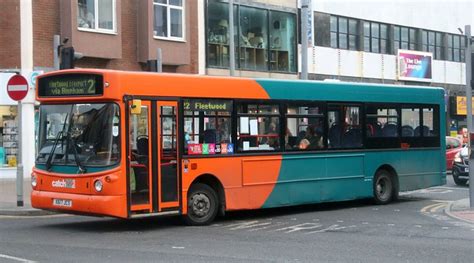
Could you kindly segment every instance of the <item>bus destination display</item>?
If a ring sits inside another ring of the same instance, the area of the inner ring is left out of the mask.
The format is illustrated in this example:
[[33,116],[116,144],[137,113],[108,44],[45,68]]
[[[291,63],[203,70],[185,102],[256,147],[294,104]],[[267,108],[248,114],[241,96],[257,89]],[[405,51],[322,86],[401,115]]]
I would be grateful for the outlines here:
[[184,100],[183,102],[184,110],[199,111],[232,111],[232,101],[228,100],[222,100],[202,99],[196,99],[192,100]]
[[54,97],[77,96],[95,96],[103,94],[103,78],[101,75],[85,74],[66,74],[68,75],[56,76],[51,76],[38,79],[38,93],[39,97]]

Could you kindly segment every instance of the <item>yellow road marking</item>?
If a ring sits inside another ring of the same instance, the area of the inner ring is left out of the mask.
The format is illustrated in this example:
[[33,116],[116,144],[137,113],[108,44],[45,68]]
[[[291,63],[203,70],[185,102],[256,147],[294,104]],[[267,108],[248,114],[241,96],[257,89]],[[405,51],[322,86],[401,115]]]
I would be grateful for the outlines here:
[[425,213],[431,213],[435,212],[440,209],[445,207],[449,204],[448,203],[443,201],[444,202],[432,204],[424,207],[420,210],[420,212]]

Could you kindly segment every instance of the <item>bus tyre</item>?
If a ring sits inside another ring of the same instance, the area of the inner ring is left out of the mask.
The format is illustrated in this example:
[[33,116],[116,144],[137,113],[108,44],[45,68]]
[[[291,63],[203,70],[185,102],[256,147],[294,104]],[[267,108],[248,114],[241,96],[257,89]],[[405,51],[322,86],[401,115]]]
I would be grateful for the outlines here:
[[185,222],[189,225],[198,226],[202,225],[206,225],[212,222],[216,216],[218,211],[218,200],[216,192],[212,188],[205,184],[199,183],[192,185],[188,194],[188,209],[187,213],[185,217]]
[[375,203],[380,205],[384,205],[389,203],[396,198],[397,195],[396,190],[397,192],[394,182],[393,182],[391,173],[385,170],[379,170],[376,174],[374,180],[374,184],[373,189],[374,193],[374,199]]
[[463,186],[465,186],[467,182],[467,180],[465,179],[460,179],[459,177],[459,173],[457,169],[453,169],[452,175],[453,177],[453,179],[456,185]]

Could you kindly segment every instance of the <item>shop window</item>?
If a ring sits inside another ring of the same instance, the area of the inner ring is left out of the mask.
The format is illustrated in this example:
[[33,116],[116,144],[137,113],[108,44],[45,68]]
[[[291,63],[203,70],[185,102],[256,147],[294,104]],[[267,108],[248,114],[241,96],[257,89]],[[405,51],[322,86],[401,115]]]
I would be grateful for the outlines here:
[[183,101],[184,107],[184,153],[192,155],[201,154],[205,155],[210,154],[230,154],[234,152],[233,140],[231,135],[232,129],[231,115],[232,111],[232,102],[225,100],[203,100],[197,99],[195,100],[187,100]]
[[298,105],[296,106],[290,105],[287,107],[286,120],[285,143],[285,150],[289,151],[294,150],[312,150],[323,149],[325,140],[324,131],[324,117],[322,109],[320,106],[308,105]]
[[292,72],[296,72],[296,56],[295,52],[296,30],[296,19],[294,14],[274,11],[270,11],[270,55],[269,62],[271,71]]
[[360,125],[360,107],[356,106],[346,105],[329,105],[328,108],[328,144],[329,148],[335,149],[340,148],[358,148],[362,147],[362,131]]
[[15,167],[17,164],[18,142],[18,123],[16,118],[17,114],[17,106],[0,106],[0,167]]
[[82,29],[107,32],[115,32],[116,16],[116,0],[78,0],[78,9],[77,18],[78,28]]
[[240,68],[250,70],[267,70],[267,55],[266,51],[268,47],[268,14],[267,10],[260,9],[241,6],[240,11],[239,23],[240,27],[239,56],[239,62]]
[[279,109],[278,105],[256,104],[250,104],[244,103],[239,106],[238,111],[237,132],[238,150],[243,152],[252,151],[275,151],[280,150],[280,136]]
[[[229,9],[227,3],[213,1],[209,1],[207,12],[207,21],[208,25],[207,32],[207,58],[208,66],[213,67],[218,67],[229,68],[229,63],[230,52],[229,45],[230,41],[229,28]],[[234,26],[237,25],[238,18],[237,14],[238,6],[234,4]],[[238,52],[236,52],[236,59],[237,57]],[[237,36],[237,32],[233,33]]]
[[161,38],[166,38],[172,40],[184,40],[184,5],[183,0],[154,0],[153,4],[154,10],[154,36]]
[[[366,109],[366,133],[367,137],[398,137],[398,114],[397,109],[393,108],[381,107],[368,105]],[[405,131],[409,133],[409,130]],[[413,133],[413,130],[410,131]]]
[[[234,8],[234,29],[236,67],[245,70],[269,71],[284,72],[296,72],[296,14],[237,5],[236,4]],[[207,27],[206,31],[207,37],[207,65],[210,67],[225,68],[229,68],[230,47],[229,24],[228,19],[229,13],[228,3],[214,0],[209,0],[207,6]]]

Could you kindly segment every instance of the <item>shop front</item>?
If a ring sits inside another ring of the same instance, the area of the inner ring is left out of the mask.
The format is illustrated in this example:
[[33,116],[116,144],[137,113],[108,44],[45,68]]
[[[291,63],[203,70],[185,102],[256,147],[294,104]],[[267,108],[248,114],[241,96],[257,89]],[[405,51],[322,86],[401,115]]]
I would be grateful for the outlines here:
[[19,138],[18,131],[18,103],[15,101],[10,99],[6,91],[6,87],[8,80],[15,74],[9,73],[0,73],[0,179],[11,178],[15,178],[18,154],[18,142]]

